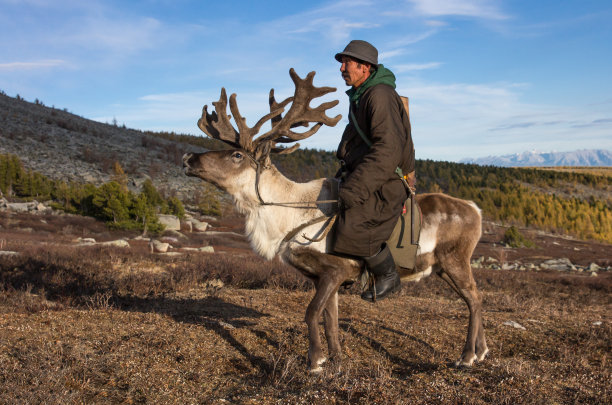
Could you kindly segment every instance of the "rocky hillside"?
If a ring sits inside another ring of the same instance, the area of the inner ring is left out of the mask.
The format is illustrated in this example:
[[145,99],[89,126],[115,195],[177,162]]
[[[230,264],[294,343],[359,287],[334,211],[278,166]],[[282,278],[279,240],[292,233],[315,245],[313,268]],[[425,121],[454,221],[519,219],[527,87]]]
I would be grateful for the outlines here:
[[112,168],[115,161],[119,162],[129,177],[130,186],[136,188],[146,179],[150,177],[157,188],[171,194],[175,192],[182,195],[190,192],[201,181],[184,175],[181,166],[181,156],[188,151],[198,151],[198,147],[166,140],[148,133],[89,120],[63,110],[47,107],[39,102],[32,103],[0,94],[0,154],[16,154],[25,166],[53,179],[99,184],[108,181],[112,175]]

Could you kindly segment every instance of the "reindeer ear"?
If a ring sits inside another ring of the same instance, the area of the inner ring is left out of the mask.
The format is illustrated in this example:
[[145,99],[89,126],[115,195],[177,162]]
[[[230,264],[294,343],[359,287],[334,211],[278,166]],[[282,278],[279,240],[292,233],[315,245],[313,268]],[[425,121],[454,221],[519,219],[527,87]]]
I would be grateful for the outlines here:
[[272,148],[272,142],[267,141],[256,145],[254,154],[255,160],[259,162],[264,168],[270,168],[271,162],[269,156],[271,152]]

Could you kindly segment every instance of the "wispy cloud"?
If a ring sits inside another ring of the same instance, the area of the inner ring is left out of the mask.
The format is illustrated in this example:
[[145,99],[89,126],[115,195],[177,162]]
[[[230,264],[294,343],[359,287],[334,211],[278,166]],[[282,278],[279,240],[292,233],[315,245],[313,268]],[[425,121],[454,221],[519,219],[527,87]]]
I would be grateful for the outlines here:
[[605,118],[601,119],[596,119],[589,122],[578,123],[572,126],[574,128],[586,128],[595,127],[606,126],[612,129],[612,119],[610,118]]
[[393,68],[394,72],[399,73],[404,73],[408,72],[415,71],[435,69],[439,67],[443,64],[439,62],[432,62],[428,63],[415,64],[417,63],[409,64],[404,64],[394,65]]
[[459,16],[498,20],[510,18],[499,9],[500,2],[491,0],[408,0],[413,6],[415,12],[425,16]]
[[55,67],[66,66],[70,66],[67,62],[63,60],[39,60],[41,61],[23,62],[18,62],[0,63],[0,70],[25,70],[46,69]]

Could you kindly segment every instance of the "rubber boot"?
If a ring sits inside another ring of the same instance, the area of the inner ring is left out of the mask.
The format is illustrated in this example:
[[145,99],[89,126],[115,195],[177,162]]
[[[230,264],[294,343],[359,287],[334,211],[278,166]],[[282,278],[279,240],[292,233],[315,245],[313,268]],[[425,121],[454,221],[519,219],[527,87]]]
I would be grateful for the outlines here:
[[374,277],[374,285],[368,290],[362,293],[361,298],[368,301],[373,301],[384,298],[390,294],[400,289],[401,283],[394,260],[389,249],[386,244],[377,255],[364,258],[368,269]]

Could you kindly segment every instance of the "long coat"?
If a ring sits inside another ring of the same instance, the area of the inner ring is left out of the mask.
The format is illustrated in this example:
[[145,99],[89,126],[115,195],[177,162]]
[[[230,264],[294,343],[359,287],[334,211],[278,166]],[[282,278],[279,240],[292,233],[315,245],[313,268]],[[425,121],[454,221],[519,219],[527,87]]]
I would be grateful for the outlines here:
[[343,164],[344,175],[340,185],[339,198],[345,208],[339,213],[334,229],[335,237],[332,250],[337,253],[365,257],[375,255],[390,235],[402,211],[403,204],[408,195],[403,184],[395,170],[398,165],[405,174],[414,171],[414,148],[411,136],[410,122],[401,100],[394,88],[386,84],[377,84],[367,89],[360,98],[358,106],[351,104],[360,129],[364,132],[372,144],[368,146],[357,132],[350,116],[337,151],[337,156]]

